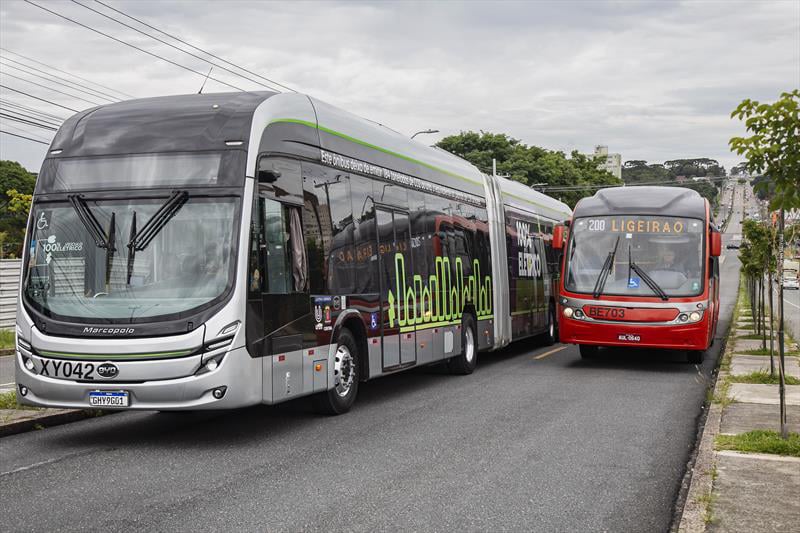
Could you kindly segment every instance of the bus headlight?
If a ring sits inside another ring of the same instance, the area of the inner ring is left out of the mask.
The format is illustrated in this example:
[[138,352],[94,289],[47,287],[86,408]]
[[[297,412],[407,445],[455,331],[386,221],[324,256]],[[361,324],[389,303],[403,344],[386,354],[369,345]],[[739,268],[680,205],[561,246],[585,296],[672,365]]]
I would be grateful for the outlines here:
[[678,317],[678,321],[681,322],[687,322],[689,317],[688,316],[686,313],[681,313]]
[[690,312],[689,319],[691,322],[695,322],[699,321],[702,317],[702,314],[696,311],[691,313]]
[[569,307],[565,307],[563,310],[563,316],[565,316],[567,318],[571,318],[573,315],[574,311],[573,309]]
[[580,319],[584,318],[584,314],[582,310],[580,309],[575,309],[573,314],[574,318]]

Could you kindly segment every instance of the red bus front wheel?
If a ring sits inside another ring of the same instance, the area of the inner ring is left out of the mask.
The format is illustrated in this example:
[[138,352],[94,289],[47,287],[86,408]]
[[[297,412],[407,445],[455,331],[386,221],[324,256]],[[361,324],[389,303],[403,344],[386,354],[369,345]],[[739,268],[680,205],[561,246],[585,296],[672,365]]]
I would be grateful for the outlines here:
[[687,357],[688,363],[693,364],[702,364],[704,357],[705,351],[697,350],[688,350],[687,353]]
[[585,345],[581,344],[579,347],[580,354],[582,359],[593,359],[598,356],[599,348],[598,346],[590,345]]

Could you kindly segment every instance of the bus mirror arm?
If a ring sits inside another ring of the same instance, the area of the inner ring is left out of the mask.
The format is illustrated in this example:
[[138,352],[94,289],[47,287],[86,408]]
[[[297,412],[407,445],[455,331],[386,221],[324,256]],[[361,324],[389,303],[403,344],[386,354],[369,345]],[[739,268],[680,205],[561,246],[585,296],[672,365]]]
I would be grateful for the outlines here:
[[721,233],[713,231],[710,234],[710,255],[713,257],[720,257],[722,249],[722,244]]
[[565,227],[562,225],[556,225],[553,230],[553,238],[552,247],[556,250],[560,250],[563,248],[564,232]]

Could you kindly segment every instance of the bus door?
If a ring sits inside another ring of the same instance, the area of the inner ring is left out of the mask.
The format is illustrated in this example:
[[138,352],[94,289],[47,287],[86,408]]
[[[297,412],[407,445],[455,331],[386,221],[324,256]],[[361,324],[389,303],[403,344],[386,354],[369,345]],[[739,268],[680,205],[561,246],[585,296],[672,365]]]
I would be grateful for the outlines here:
[[415,331],[416,297],[413,293],[413,269],[411,249],[411,236],[409,216],[407,212],[378,206],[376,210],[377,237],[378,241],[382,323],[383,361],[383,369],[391,369],[398,366],[416,363],[416,335]]

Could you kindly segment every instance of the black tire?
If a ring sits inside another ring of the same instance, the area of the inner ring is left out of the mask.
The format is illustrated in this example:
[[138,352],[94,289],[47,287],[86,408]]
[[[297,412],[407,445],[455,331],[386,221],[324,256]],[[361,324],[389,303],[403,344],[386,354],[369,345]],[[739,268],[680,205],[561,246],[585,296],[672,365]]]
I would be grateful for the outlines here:
[[[334,387],[313,397],[315,409],[322,414],[331,415],[343,414],[349,411],[356,399],[360,377],[360,355],[357,343],[354,336],[350,330],[345,328],[339,334],[336,354],[334,358],[334,377],[335,383]],[[341,380],[345,375],[345,382]]]
[[580,354],[582,359],[593,359],[597,358],[599,351],[599,347],[591,345],[583,345],[582,343],[579,347]]
[[461,330],[462,344],[461,342],[462,349],[461,354],[448,360],[447,366],[450,372],[454,374],[464,375],[471,374],[476,367],[478,354],[477,341],[475,322],[471,315],[465,314],[462,319]]
[[558,335],[557,322],[554,308],[551,303],[549,308],[548,315],[548,320],[547,329],[542,336],[544,346],[550,346],[558,342]]
[[702,364],[705,355],[705,351],[697,350],[687,350],[687,360],[689,364],[695,364],[697,365]]

